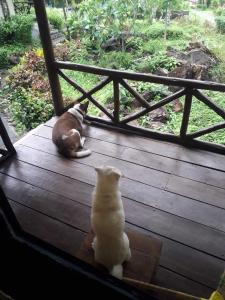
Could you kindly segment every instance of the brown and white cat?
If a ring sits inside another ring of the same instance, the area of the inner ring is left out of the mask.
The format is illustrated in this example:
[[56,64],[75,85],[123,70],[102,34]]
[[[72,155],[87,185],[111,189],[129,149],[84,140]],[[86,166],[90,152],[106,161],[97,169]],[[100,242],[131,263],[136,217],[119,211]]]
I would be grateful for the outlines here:
[[53,143],[57,146],[58,152],[67,157],[76,157],[78,158],[87,156],[91,154],[91,150],[87,149],[86,150],[82,150],[85,141],[85,137],[82,137],[83,126],[82,126],[84,119],[85,115],[86,115],[89,102],[84,103],[80,103],[76,104],[66,112],[61,115],[56,122],[53,128],[52,135],[52,139]]

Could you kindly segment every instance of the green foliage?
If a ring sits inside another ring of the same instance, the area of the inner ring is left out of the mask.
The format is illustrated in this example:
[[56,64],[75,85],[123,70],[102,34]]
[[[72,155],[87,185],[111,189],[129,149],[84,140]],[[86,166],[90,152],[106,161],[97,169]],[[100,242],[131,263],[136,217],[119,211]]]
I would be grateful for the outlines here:
[[47,10],[47,14],[49,22],[49,23],[57,29],[60,30],[62,30],[63,24],[64,26],[65,21],[63,13],[61,9],[53,8],[48,8]]
[[225,81],[225,62],[222,62],[218,64],[211,69],[210,74],[211,76],[213,81],[221,83],[223,83],[224,85]]
[[214,12],[216,16],[225,16],[225,9],[222,7],[218,7]]
[[218,32],[222,33],[220,34],[225,34],[225,16],[221,16],[219,17],[218,17],[215,19],[217,27]]
[[131,53],[127,52],[121,52],[111,51],[113,52],[104,53],[101,58],[99,62],[99,66],[107,68],[120,69],[130,69],[133,63],[133,57]]
[[[188,129],[188,132],[194,132],[222,121],[221,117],[215,113],[200,101],[194,98],[193,101]],[[167,124],[167,129],[178,135],[179,131],[183,113],[181,112],[175,113],[171,111],[170,112],[169,122]],[[203,140],[221,144],[225,144],[225,140],[224,129],[204,136],[200,138]],[[225,108],[225,99],[223,93],[218,92],[208,91],[207,96],[211,98],[213,102],[222,108]]]
[[25,47],[23,45],[19,44],[16,44],[12,45],[5,45],[1,47],[0,48],[0,68],[4,68],[9,66],[10,64],[10,57],[13,55],[18,55],[22,54],[25,50]]
[[166,54],[162,53],[158,53],[145,60],[136,67],[140,70],[151,72],[155,72],[157,69],[162,68],[163,68],[169,71],[173,70],[178,64],[176,58],[167,56]]
[[30,130],[34,128],[40,124],[47,121],[53,114],[53,106],[44,99],[43,99],[41,94],[35,94],[30,90],[26,90],[23,88],[18,88],[12,92],[9,99],[11,104],[10,105],[10,110],[13,120],[16,124],[16,126],[19,131]]
[[[150,38],[156,39],[161,38],[163,38],[165,33],[165,25],[162,23],[157,23],[147,28],[146,29],[145,34]],[[183,30],[177,26],[171,26],[167,28],[167,38],[170,39],[176,39],[182,37],[184,34]]]
[[157,52],[161,51],[165,51],[166,49],[166,45],[165,41],[164,41],[161,39],[153,39],[155,40],[150,40],[145,43],[144,44],[142,49],[144,53],[151,54],[155,54]]
[[31,15],[16,15],[12,17],[11,18],[11,19],[5,21],[1,20],[0,23],[0,44],[11,44],[15,43],[30,44],[31,42],[31,32],[33,21],[33,16]]

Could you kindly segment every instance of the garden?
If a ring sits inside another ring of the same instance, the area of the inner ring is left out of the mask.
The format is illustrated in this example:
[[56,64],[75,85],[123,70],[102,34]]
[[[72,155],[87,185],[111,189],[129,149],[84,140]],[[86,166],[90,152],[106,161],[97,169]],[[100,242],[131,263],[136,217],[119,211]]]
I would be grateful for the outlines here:
[[[56,1],[59,7],[47,7],[47,13],[51,27],[65,35],[65,41],[54,46],[55,57],[59,60],[113,69],[131,71],[166,76],[204,80],[225,83],[225,48],[223,43],[225,35],[225,1],[220,0],[208,1],[199,1],[196,6],[192,7],[189,1],[141,0],[134,1],[114,0],[87,0],[78,2],[70,2],[66,20],[60,1]],[[53,114],[49,84],[45,68],[43,52],[39,41],[32,38],[32,30],[35,20],[34,11],[29,14],[18,14],[7,20],[0,20],[0,67],[8,70],[0,95],[3,106],[10,116],[19,134],[27,131],[48,120]],[[184,102],[184,98],[180,98],[134,121],[133,125],[171,133],[179,134]],[[192,132],[220,122],[224,119],[194,98],[188,131]],[[156,84],[129,81],[130,85],[150,103],[153,104],[176,91],[172,87]],[[123,116],[140,110],[139,104],[129,92],[121,87],[120,94],[121,107],[119,113]],[[66,71],[66,75],[73,79],[86,90],[89,90],[101,80],[98,76],[86,73]],[[97,100],[111,112],[113,108],[113,86],[109,84],[93,95]],[[65,104],[71,103],[78,97],[80,93],[62,79],[61,86]],[[206,135],[200,139],[225,145],[225,130],[221,129],[216,132]],[[224,93],[208,91],[204,93],[220,107],[225,109],[225,100]],[[89,115],[104,117],[96,107],[91,105],[89,109]]]

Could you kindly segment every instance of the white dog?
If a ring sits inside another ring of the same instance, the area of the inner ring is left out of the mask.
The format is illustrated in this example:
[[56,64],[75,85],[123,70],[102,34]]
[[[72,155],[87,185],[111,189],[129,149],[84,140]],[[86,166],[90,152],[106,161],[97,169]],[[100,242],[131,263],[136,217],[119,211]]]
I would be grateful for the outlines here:
[[120,170],[109,166],[94,168],[97,172],[97,183],[93,192],[91,218],[92,228],[95,234],[94,241],[93,239],[92,247],[95,253],[95,261],[103,265],[109,270],[110,274],[118,278],[122,279],[123,271],[122,263],[129,260],[131,258],[131,254],[129,244],[129,239],[124,231],[125,223],[125,218],[123,206],[119,189],[119,179],[121,175]]

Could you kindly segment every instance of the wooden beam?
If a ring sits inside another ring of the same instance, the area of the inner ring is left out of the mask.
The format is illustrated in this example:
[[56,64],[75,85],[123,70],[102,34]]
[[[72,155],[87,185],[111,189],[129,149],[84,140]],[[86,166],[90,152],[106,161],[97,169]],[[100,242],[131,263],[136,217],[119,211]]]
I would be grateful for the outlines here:
[[192,98],[193,90],[191,89],[186,89],[186,94],[184,107],[183,116],[182,122],[180,130],[180,136],[182,140],[185,140],[186,135],[188,127],[190,112],[191,112]]
[[114,116],[114,120],[117,124],[119,122],[119,118],[120,104],[120,97],[119,82],[117,80],[113,80],[113,89],[114,93],[113,94],[114,106],[114,110],[113,114]]
[[56,115],[60,115],[63,111],[63,101],[60,84],[57,69],[54,63],[55,61],[52,43],[50,33],[47,16],[45,8],[44,0],[34,0],[34,5],[39,31],[43,49],[46,66],[51,90],[54,107]]
[[225,122],[222,122],[222,123],[208,127],[193,133],[187,134],[187,137],[190,138],[197,138],[201,136],[215,131],[221,129],[225,128]]
[[98,75],[107,76],[113,77],[118,80],[121,79],[125,79],[139,81],[155,83],[171,86],[183,87],[197,89],[201,89],[219,91],[225,92],[225,84],[223,84],[212,82],[178,78],[153,75],[148,74],[131,72],[114,70],[112,69],[107,69],[98,67],[79,64],[72,63],[68,62],[57,61],[55,64],[57,69],[64,69],[80,71]]

